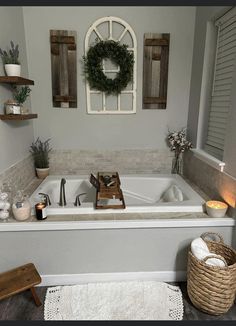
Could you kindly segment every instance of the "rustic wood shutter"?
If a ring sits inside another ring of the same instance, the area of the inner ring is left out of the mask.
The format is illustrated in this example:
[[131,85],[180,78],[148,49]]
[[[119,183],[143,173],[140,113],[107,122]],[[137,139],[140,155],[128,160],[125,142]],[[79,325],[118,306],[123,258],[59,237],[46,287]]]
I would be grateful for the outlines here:
[[51,57],[52,90],[53,107],[72,108],[77,108],[77,67],[76,62],[77,58],[76,53],[76,31],[58,30],[50,30]]
[[169,46],[170,34],[144,33],[144,44],[143,67],[143,109],[166,109],[167,99],[168,70],[169,52]]
[[216,28],[218,28],[218,36],[216,50],[215,66],[210,109],[209,115],[207,135],[205,146],[206,152],[221,160],[223,159],[224,146],[227,129],[227,125],[228,115],[231,104],[232,80],[235,69],[236,51],[236,8],[234,8],[215,21]]

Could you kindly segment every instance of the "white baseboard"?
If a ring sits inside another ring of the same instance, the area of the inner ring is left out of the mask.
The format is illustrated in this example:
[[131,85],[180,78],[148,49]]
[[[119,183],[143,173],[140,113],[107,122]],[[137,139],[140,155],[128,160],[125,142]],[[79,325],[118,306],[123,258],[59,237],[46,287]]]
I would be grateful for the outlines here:
[[42,281],[38,286],[45,286],[66,285],[81,284],[85,283],[98,282],[135,281],[135,280],[158,281],[169,282],[186,281],[186,271],[176,271],[178,272],[170,271],[155,271],[151,272],[131,272],[109,273],[94,273],[72,274],[67,274],[45,275],[41,275]]

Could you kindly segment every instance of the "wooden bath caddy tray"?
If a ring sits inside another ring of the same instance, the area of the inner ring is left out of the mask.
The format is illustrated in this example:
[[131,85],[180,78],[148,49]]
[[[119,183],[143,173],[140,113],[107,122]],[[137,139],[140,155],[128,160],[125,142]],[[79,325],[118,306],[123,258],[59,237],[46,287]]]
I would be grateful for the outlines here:
[[[98,172],[97,177],[98,185],[96,195],[96,199],[95,208],[98,209],[124,209],[125,207],[125,203],[122,191],[120,187],[120,180],[118,172]],[[110,178],[111,185],[109,186],[108,187],[104,181],[104,176],[109,176]]]

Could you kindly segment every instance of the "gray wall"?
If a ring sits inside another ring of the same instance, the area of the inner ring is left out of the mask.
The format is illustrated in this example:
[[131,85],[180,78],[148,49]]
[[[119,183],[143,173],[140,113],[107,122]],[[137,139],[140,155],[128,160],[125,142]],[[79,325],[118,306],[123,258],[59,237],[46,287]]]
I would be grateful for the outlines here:
[[[216,18],[231,7],[197,7],[196,14],[196,20],[194,38],[194,43],[192,67],[192,72],[190,94],[188,120],[188,136],[196,147],[200,101],[203,66],[207,22]],[[229,114],[229,120],[225,143],[225,148],[223,160],[226,164],[224,171],[236,178],[236,145],[235,147],[236,131],[235,125],[236,121],[236,97],[235,92],[232,92],[231,107]],[[233,88],[234,90],[236,86],[236,72],[235,72]]]
[[[1,151],[0,160],[0,173],[18,161],[24,158],[28,153],[29,144],[33,141],[33,122],[5,122],[0,119],[0,147]],[[9,47],[11,40],[19,44],[20,54],[20,59],[22,66],[22,76],[28,77],[27,59],[25,43],[25,39],[23,17],[22,7],[0,7],[0,47],[4,49]],[[7,99],[12,98],[12,93],[9,86],[0,83],[0,114],[4,114],[4,103]],[[0,66],[0,75],[4,75],[4,68],[1,61]],[[27,105],[30,105],[29,100]]]
[[[187,259],[187,254],[191,241],[205,232],[209,231],[209,227],[187,227],[185,228],[167,228],[133,229],[81,230],[10,232],[1,232],[0,243],[1,271],[3,271],[25,263],[32,262],[37,266],[40,274],[45,275],[75,274],[86,273],[138,272],[145,271],[186,271]],[[221,234],[227,244],[231,244],[233,227],[211,227],[210,230]]]
[[[236,205],[236,150],[235,142],[236,136],[236,130],[235,126],[236,120],[236,95],[234,91],[232,95],[231,110],[229,117],[229,126],[226,137],[224,159],[226,165],[224,174],[222,173],[196,157],[191,153],[186,153],[184,160],[184,175],[193,182],[207,194],[210,198],[223,199],[232,206]],[[199,107],[203,65],[205,40],[206,34],[206,25],[208,20],[212,19],[230,7],[197,7],[196,14],[196,19],[193,56],[189,107],[188,124],[188,136],[196,146],[198,122]],[[234,235],[233,243],[236,244],[236,236]],[[236,86],[236,73],[234,79],[235,86],[234,90]]]
[[[23,7],[29,69],[31,76],[35,81],[35,86],[32,96],[32,109],[39,114],[39,118],[34,122],[35,137],[40,136],[44,138],[51,137],[55,149],[97,149],[166,148],[165,139],[168,128],[177,129],[186,126],[188,109],[191,68],[193,40],[195,17],[195,7],[99,7]],[[89,27],[98,18],[111,15],[117,16],[128,22],[136,33],[138,45],[137,102],[137,114],[133,115],[106,116],[88,115],[86,111],[85,85],[83,80],[81,59],[84,53],[84,38]],[[77,31],[78,51],[78,109],[71,110],[52,108],[51,91],[51,71],[49,29],[68,29]],[[142,79],[143,47],[143,36],[145,32],[160,32],[170,33],[170,50],[167,110],[142,110]]]
[[199,107],[200,97],[203,67],[204,54],[206,34],[207,21],[214,18],[214,15],[222,11],[226,7],[209,7],[206,6],[202,7],[196,7],[196,17],[195,24],[194,41],[192,63],[191,82],[189,103],[188,122],[188,135],[195,147],[196,144],[197,134]]
[[[234,74],[233,81],[233,91],[231,97],[231,109],[229,113],[227,129],[227,133],[225,141],[224,161],[227,163],[226,166],[225,171],[231,175],[235,177],[235,182],[236,180],[236,91],[235,93],[236,87],[236,69]],[[236,59],[235,61],[235,67],[236,65]],[[236,201],[236,195],[235,197],[235,201]],[[235,207],[236,207],[236,203],[235,202]]]

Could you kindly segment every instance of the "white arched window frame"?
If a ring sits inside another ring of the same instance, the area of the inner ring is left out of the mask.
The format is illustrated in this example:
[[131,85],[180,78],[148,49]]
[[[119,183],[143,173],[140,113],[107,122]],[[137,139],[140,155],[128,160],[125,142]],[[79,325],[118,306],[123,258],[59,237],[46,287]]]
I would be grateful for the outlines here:
[[[137,90],[136,86],[137,82],[137,42],[135,34],[133,30],[129,24],[123,20],[117,17],[109,16],[108,17],[104,17],[97,20],[92,24],[87,33],[85,39],[85,54],[88,50],[90,45],[90,39],[93,32],[94,32],[99,40],[113,40],[122,43],[122,40],[127,33],[129,33],[132,39],[132,47],[128,47],[127,50],[133,52],[134,56],[133,78],[132,87],[131,89],[126,89],[122,90],[120,94],[113,95],[117,97],[117,110],[107,108],[106,93],[91,89],[87,79],[86,82],[87,112],[90,114],[131,114],[136,113],[136,94]],[[101,108],[94,110],[91,106],[91,94],[100,94],[102,97],[102,104]],[[132,98],[132,108],[128,109],[121,106],[121,98],[122,94],[131,94]],[[123,27],[123,31],[121,33],[118,37],[114,37],[113,32],[113,24],[117,23]],[[108,34],[106,38],[99,33],[98,26],[102,24],[108,24]],[[119,70],[119,68],[115,70],[106,70],[103,64],[103,73],[117,73]]]

